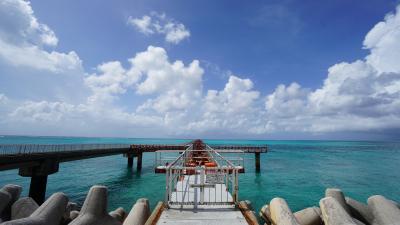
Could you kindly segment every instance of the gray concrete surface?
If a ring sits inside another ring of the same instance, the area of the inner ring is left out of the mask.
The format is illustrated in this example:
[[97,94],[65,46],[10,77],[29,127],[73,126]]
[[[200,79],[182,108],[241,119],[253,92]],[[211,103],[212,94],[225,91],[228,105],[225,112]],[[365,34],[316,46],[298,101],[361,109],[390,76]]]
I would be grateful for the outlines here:
[[73,220],[69,225],[121,225],[121,223],[109,215],[107,211],[107,207],[108,195],[107,188],[104,186],[94,185],[96,186],[91,187],[80,212],[78,217]]

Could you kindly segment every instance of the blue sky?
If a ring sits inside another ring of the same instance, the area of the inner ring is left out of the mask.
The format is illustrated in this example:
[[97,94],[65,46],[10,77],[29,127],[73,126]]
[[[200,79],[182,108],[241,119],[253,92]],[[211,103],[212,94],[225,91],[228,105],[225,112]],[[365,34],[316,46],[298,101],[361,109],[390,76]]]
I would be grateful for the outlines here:
[[[61,51],[75,50],[84,61],[84,67],[89,70],[102,62],[117,60],[123,62],[137,52],[142,51],[149,45],[160,46],[168,49],[168,55],[172,58],[187,61],[198,59],[210,62],[224,70],[230,70],[245,75],[254,81],[258,89],[267,92],[272,91],[278,84],[296,81],[312,88],[320,86],[330,65],[343,61],[351,61],[364,57],[367,53],[362,47],[362,42],[367,32],[387,13],[395,9],[396,1],[343,1],[253,1],[249,4],[245,4],[241,1],[201,1],[197,2],[179,1],[168,2],[162,1],[83,1],[36,1],[31,4],[38,18],[54,30],[60,40],[58,47]],[[141,17],[153,11],[163,13],[183,23],[191,32],[190,38],[177,45],[170,45],[164,41],[162,36],[150,36],[142,35],[126,25],[128,17]],[[225,83],[225,79],[214,80],[211,73],[208,77],[210,85],[217,83],[213,88],[219,88]]]
[[[400,54],[395,50],[400,50],[399,38],[400,16],[396,9],[399,1],[358,0],[326,1],[253,1],[244,3],[239,1],[37,1],[32,2],[0,0],[0,12],[15,12],[2,14],[0,25],[0,87],[0,133],[7,134],[163,137],[280,138],[289,139],[308,138],[312,139],[347,138],[353,139],[384,138],[391,139],[397,136],[400,125],[400,105],[397,100],[400,90]],[[141,28],[146,17],[151,22]],[[174,65],[179,59],[184,65]]]

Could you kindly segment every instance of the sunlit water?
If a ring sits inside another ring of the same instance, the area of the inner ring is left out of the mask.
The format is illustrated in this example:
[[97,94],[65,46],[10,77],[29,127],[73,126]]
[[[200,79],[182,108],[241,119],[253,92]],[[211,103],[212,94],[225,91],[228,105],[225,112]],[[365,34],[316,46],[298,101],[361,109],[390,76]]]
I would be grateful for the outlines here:
[[[286,199],[291,208],[295,211],[309,206],[318,205],[319,200],[323,197],[325,188],[330,187],[337,187],[342,189],[347,195],[364,202],[370,195],[381,194],[393,200],[400,201],[400,142],[358,142],[336,141],[258,141],[204,140],[208,143],[255,144],[267,144],[270,152],[261,155],[261,173],[254,173],[254,154],[245,154],[245,163],[246,173],[240,175],[239,196],[241,200],[250,200],[257,211],[274,197],[278,196]],[[128,210],[138,198],[145,197],[149,199],[152,207],[159,201],[163,200],[165,188],[165,174],[154,174],[154,153],[144,153],[142,173],[136,173],[136,167],[132,170],[127,168],[127,159],[120,155],[68,162],[60,164],[59,172],[48,177],[47,196],[60,191],[66,193],[72,201],[82,204],[90,187],[95,184],[106,185],[109,189],[109,211],[121,206]],[[98,138],[22,137],[4,136],[0,138],[0,143],[59,143],[161,143],[183,143],[189,140],[155,139]],[[18,170],[0,171],[0,186],[5,184],[12,183],[23,186],[24,190],[23,195],[27,195],[30,179],[18,176]]]

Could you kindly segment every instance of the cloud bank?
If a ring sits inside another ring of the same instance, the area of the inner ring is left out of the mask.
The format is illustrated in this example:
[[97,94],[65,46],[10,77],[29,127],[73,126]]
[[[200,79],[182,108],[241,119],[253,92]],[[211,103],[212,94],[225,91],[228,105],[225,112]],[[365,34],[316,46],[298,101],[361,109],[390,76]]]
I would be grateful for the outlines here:
[[[47,49],[56,47],[59,40],[48,26],[38,21],[29,3],[21,0],[15,1],[2,0],[0,4],[0,63],[13,73],[9,75],[0,74],[0,79],[22,82],[29,82],[30,76],[40,79],[46,80],[44,88],[54,86],[57,90],[50,89],[34,98],[30,95],[15,96],[2,85],[0,87],[0,132],[6,134],[79,135],[98,136],[135,136],[146,137],[179,136],[192,137],[196,136],[215,137],[211,135],[267,137],[275,133],[327,134],[341,132],[379,132],[387,130],[398,130],[400,126],[400,41],[400,7],[394,12],[389,14],[366,34],[363,45],[369,52],[365,58],[350,62],[341,62],[330,67],[322,85],[316,89],[305,88],[296,82],[278,85],[273,93],[262,94],[255,88],[255,84],[244,76],[230,74],[225,86],[219,90],[210,90],[204,87],[205,70],[197,59],[187,62],[168,58],[168,53],[164,48],[151,46],[129,58],[127,66],[123,62],[115,61],[105,62],[97,66],[96,71],[92,73],[85,72],[78,54],[73,51],[65,53]],[[154,15],[136,19],[130,18],[130,23],[143,33],[149,35],[156,33],[165,34],[166,41],[176,43],[190,36],[189,32],[185,35],[178,35],[168,40],[168,27],[179,28],[180,24],[167,19],[165,15]],[[144,100],[138,105],[118,105],[119,98],[129,96]],[[38,93],[33,84],[20,89],[25,93]],[[27,76],[18,76],[22,68],[29,72]]]

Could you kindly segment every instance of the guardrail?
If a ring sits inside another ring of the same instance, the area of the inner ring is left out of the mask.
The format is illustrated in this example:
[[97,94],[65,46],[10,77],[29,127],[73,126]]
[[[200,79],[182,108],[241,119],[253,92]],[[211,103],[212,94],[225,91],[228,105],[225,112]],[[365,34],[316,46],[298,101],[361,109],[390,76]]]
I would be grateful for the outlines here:
[[222,145],[216,144],[212,144],[208,146],[210,146],[216,150],[223,152],[223,150],[227,151],[232,150],[240,150],[245,151],[249,153],[256,152],[262,152],[264,153],[268,151],[268,146],[264,144],[265,145],[257,144],[249,144],[251,145],[243,144],[234,145],[228,144],[220,144]]
[[[201,150],[194,150],[192,144],[174,160],[166,163],[166,184],[165,203],[168,205],[213,205],[238,204],[238,170],[243,167],[243,158],[237,157],[241,165],[236,165],[222,156],[209,146]],[[216,163],[212,166],[196,165],[192,161],[202,161],[203,158]],[[203,154],[194,154],[199,156],[193,157],[194,153],[198,153],[203,151]]]
[[[212,158],[220,163],[219,167],[225,165],[228,160],[232,165],[229,166],[240,166],[244,167],[244,156],[245,152],[241,150],[231,150],[227,153],[231,154],[235,154],[235,156],[223,156],[217,151],[213,149],[209,146],[207,144],[206,149],[210,154],[210,158]],[[154,167],[162,166],[166,166],[170,165],[176,160],[178,156],[179,156],[183,157],[180,159],[188,159],[190,155],[186,153],[188,153],[187,151],[184,155],[180,155],[185,152],[184,151],[183,149],[179,155],[176,153],[178,152],[173,152],[166,150],[159,150],[155,152]],[[203,151],[205,150],[192,150],[191,148],[190,152]],[[195,159],[197,158],[195,157],[190,157],[190,158]],[[221,152],[224,153],[224,151]]]
[[48,153],[60,152],[83,151],[91,150],[114,149],[119,149],[130,148],[130,144],[0,144],[0,156],[15,155],[27,154]]

